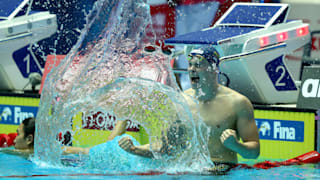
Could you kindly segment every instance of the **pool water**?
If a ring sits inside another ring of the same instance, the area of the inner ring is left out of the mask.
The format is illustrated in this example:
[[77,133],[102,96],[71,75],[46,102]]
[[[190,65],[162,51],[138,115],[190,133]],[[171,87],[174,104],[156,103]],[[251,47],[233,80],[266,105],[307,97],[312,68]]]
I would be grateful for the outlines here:
[[[310,164],[278,167],[266,170],[260,169],[261,170],[251,169],[237,169],[233,170],[227,175],[220,176],[198,175],[189,174],[177,175],[160,174],[156,175],[140,175],[124,173],[118,174],[108,174],[101,172],[103,171],[86,170],[74,167],[52,167],[37,165],[31,161],[17,156],[4,154],[0,152],[0,179],[71,179],[198,179],[196,180],[203,179],[320,179],[320,164]],[[249,162],[243,162],[246,163],[253,164]]]

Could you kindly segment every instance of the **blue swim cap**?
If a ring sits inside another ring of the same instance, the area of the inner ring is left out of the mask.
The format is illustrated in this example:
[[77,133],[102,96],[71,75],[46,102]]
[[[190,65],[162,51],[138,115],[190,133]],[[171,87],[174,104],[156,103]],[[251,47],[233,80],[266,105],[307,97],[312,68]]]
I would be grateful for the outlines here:
[[197,55],[199,55],[205,58],[209,63],[211,66],[214,62],[215,63],[217,67],[219,64],[219,58],[220,56],[218,52],[215,47],[207,45],[205,46],[201,46],[200,48],[194,49],[190,52],[191,57],[192,56]]

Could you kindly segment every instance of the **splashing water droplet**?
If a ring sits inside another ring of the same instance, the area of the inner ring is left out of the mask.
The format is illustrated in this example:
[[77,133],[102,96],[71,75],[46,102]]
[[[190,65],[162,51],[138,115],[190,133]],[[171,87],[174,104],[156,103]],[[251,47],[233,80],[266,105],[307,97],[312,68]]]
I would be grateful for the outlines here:
[[[169,133],[168,129],[178,118],[188,130],[184,135],[187,148],[181,149],[175,148],[173,156],[165,156],[154,153],[158,159],[166,168],[178,165],[180,169],[188,167],[193,168],[188,165],[209,165],[210,161],[206,144],[208,139],[208,130],[198,115],[194,115],[188,107],[184,97],[177,87],[167,56],[157,49],[152,53],[144,51],[144,47],[154,44],[155,37],[146,36],[145,31],[154,32],[146,29],[151,27],[151,19],[148,6],[144,0],[106,1],[97,1],[87,19],[87,25],[81,32],[78,42],[58,67],[54,68],[47,78],[43,89],[36,122],[35,159],[53,164],[60,164],[61,150],[61,143],[55,139],[60,130],[72,129],[72,125],[75,124],[73,117],[82,112],[82,122],[90,124],[93,118],[85,118],[91,115],[101,111],[101,127],[114,126],[108,117],[103,116],[109,114],[117,120],[130,120],[144,128],[148,135],[150,144],[156,143],[163,140],[163,134]],[[80,133],[83,124],[76,126],[73,134]],[[109,166],[115,167],[122,166],[117,162]]]

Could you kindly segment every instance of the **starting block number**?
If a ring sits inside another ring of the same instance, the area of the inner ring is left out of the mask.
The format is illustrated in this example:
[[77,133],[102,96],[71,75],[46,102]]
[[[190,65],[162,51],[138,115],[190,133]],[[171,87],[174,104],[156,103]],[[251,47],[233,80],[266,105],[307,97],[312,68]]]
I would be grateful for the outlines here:
[[281,91],[290,91],[297,90],[297,88],[288,71],[284,63],[283,62],[283,57],[285,56],[281,56],[273,60],[265,65],[265,69],[276,90]]
[[34,55],[29,49],[30,45],[28,45],[14,52],[12,56],[15,62],[21,73],[24,78],[28,78],[30,73],[35,72],[37,72],[42,75],[41,66]]

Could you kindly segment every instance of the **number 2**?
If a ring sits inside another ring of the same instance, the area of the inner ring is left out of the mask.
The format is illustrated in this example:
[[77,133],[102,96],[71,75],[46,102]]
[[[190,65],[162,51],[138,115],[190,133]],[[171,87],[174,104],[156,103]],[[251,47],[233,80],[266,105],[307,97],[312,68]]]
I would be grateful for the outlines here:
[[276,69],[277,74],[281,69],[281,74],[279,78],[277,80],[275,86],[286,86],[286,83],[284,83],[282,82],[283,83],[279,82],[283,80],[282,79],[286,76],[285,75],[286,72],[284,67],[282,66],[278,66]]

